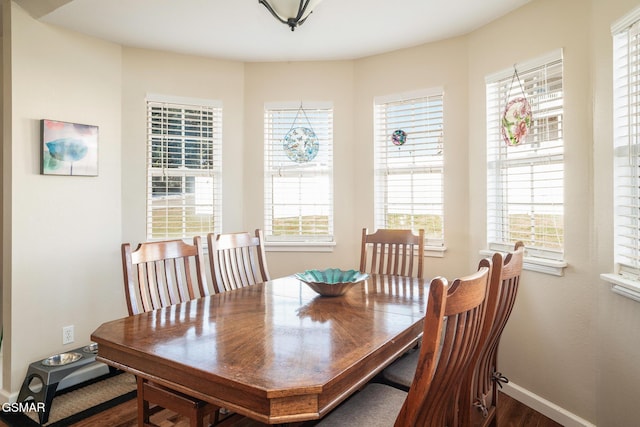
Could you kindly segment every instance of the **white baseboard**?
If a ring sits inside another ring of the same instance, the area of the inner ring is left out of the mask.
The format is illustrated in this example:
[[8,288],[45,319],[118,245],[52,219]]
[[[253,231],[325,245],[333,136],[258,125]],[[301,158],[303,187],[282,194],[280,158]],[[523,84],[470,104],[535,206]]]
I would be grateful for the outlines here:
[[596,427],[595,425],[587,421],[551,402],[511,382],[504,384],[501,391],[508,395],[565,427]]
[[[99,362],[95,362],[81,368],[65,377],[58,385],[57,392],[64,389],[105,374],[109,373],[109,369],[106,364]],[[3,388],[0,392],[0,403],[11,403],[16,402],[20,391],[9,393]]]

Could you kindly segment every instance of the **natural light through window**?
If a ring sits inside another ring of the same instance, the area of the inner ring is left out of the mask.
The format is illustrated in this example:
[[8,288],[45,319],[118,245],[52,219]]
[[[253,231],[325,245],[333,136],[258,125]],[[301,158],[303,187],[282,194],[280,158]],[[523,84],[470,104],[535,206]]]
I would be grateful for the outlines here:
[[376,98],[374,111],[375,135],[375,228],[425,230],[426,242],[428,246],[444,246],[443,189],[444,155],[443,92],[441,88],[412,93]]
[[265,153],[265,198],[264,202],[265,214],[264,232],[266,242],[333,242],[333,107],[326,103],[282,104],[266,104],[264,117]]
[[[526,245],[528,257],[558,261],[563,259],[564,245],[564,143],[563,68],[562,51],[558,50],[542,57],[520,64],[512,68],[488,77],[486,83],[487,113],[487,234],[489,249],[507,251],[513,249],[514,242],[521,241]],[[508,144],[503,136],[504,112],[509,102],[518,98],[524,98],[530,106],[532,120],[525,137],[514,145]]]
[[[615,253],[616,273],[627,279],[634,281],[637,285],[640,279],[640,127],[640,7],[612,26],[613,44],[614,78],[614,177]],[[633,298],[640,300],[640,294]]]
[[221,139],[222,109],[220,104],[212,101],[171,99],[160,96],[152,96],[147,98],[147,236],[149,240],[181,238],[221,231]]

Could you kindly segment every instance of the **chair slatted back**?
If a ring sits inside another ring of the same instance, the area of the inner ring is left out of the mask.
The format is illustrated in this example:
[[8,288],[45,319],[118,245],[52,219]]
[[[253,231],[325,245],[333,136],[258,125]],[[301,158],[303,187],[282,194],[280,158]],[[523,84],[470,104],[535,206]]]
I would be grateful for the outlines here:
[[[420,229],[417,236],[410,230],[379,229],[370,235],[365,227],[362,232],[361,250],[360,271],[390,275],[423,277],[424,249],[424,230]],[[372,256],[367,256],[369,248]],[[417,263],[413,260],[417,257]]]
[[474,274],[454,280],[449,287],[445,278],[436,278],[431,281],[424,325],[423,341],[421,345],[417,370],[406,399],[395,423],[395,427],[408,426],[451,426],[458,425],[457,412],[457,403],[462,380],[470,366],[472,356],[478,344],[485,313],[485,298],[491,270],[491,260],[487,260]]
[[490,293],[488,297],[486,321],[483,330],[481,340],[482,346],[477,349],[477,363],[475,369],[471,370],[467,382],[471,384],[472,391],[470,396],[460,396],[467,401],[461,400],[461,409],[468,412],[463,414],[475,423],[483,420],[488,421],[495,416],[495,411],[497,400],[497,393],[496,382],[501,380],[497,367],[497,356],[500,339],[514,306],[522,272],[525,248],[522,242],[517,242],[512,253],[507,254],[504,258],[500,253],[493,254],[493,271],[491,279]]
[[264,282],[270,280],[263,243],[263,235],[261,230],[257,229],[254,236],[247,232],[219,234],[209,234],[207,238],[209,250],[210,265],[212,272],[213,281],[216,292],[223,292]]
[[126,300],[129,314],[134,315],[194,299],[209,294],[204,273],[204,258],[201,238],[196,236],[193,244],[189,244],[179,239],[175,240],[140,243],[133,252],[129,243],[122,244],[121,249]]

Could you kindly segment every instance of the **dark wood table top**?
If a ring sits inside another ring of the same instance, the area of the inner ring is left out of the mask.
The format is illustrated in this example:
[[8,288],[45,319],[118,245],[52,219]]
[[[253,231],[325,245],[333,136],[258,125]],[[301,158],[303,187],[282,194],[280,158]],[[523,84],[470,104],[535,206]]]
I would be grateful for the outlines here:
[[321,297],[294,277],[287,277],[248,287],[105,323],[92,334],[91,339],[98,344],[97,360],[266,423],[282,423],[318,419],[336,406],[412,345],[421,332],[428,294],[428,281],[412,278],[375,275],[340,297]]

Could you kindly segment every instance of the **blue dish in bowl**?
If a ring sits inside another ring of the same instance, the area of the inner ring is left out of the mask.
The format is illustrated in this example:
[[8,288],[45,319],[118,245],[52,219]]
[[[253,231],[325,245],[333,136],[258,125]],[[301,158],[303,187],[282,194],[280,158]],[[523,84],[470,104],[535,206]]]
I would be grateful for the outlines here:
[[335,268],[321,270],[308,270],[302,273],[296,273],[294,276],[306,284],[317,293],[323,296],[338,296],[343,295],[351,288],[367,279],[369,275],[356,270],[342,270]]

